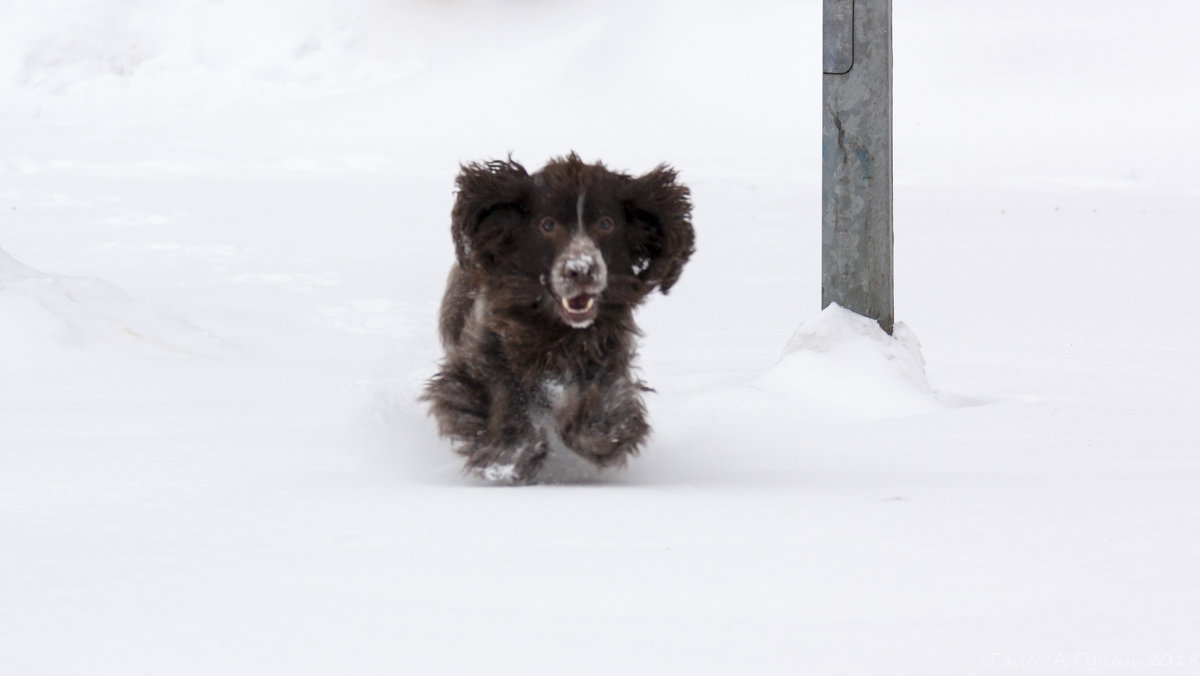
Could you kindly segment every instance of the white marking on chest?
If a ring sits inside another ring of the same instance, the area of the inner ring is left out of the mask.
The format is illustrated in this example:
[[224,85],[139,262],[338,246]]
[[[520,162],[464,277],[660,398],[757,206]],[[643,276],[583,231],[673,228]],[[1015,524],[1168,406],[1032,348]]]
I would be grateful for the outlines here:
[[478,325],[483,325],[487,317],[487,292],[481,289],[476,294],[472,304],[471,313],[472,320]]
[[549,379],[542,382],[542,390],[548,404],[552,411],[557,411],[562,405],[566,396],[566,385],[564,380],[559,378]]

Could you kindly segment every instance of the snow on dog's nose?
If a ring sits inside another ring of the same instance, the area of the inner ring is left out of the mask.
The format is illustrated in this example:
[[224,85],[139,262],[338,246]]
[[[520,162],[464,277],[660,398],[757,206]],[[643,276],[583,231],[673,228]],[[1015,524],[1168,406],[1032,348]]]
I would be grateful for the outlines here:
[[563,276],[572,283],[580,285],[592,284],[595,280],[599,266],[595,257],[589,254],[579,256],[565,260],[563,267]]
[[597,299],[607,286],[607,267],[602,254],[590,237],[578,233],[555,261],[551,282],[551,289],[559,303],[560,315],[566,323],[575,328],[586,328],[594,321],[598,313]]

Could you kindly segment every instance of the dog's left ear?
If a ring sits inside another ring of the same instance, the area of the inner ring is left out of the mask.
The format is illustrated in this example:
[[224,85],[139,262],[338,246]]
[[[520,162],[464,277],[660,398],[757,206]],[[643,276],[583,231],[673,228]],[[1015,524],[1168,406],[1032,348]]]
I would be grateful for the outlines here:
[[664,294],[675,284],[685,264],[694,252],[694,232],[691,222],[690,190],[677,182],[677,172],[665,163],[646,174],[630,180],[624,201],[627,219],[633,227],[633,239],[631,247],[638,269],[638,277],[652,289],[657,286]]

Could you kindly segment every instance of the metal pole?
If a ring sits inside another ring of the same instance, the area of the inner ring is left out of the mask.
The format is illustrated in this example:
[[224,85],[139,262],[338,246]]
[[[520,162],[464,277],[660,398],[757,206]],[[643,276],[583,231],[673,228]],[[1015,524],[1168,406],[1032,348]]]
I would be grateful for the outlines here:
[[875,320],[890,334],[894,323],[892,195],[892,81],[891,0],[824,0],[824,27],[822,221],[822,308],[833,302]]

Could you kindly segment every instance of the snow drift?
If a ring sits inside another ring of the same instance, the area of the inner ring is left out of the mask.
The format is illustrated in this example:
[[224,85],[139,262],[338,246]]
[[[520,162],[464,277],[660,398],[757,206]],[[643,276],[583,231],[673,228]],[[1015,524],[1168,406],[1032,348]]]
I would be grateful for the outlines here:
[[832,303],[825,310],[803,323],[790,338],[777,365],[752,383],[753,387],[769,393],[802,418],[829,421],[887,418],[931,412],[939,409],[940,405],[925,375],[925,363],[917,337],[902,323],[897,323],[891,336],[882,330],[878,323]]
[[232,346],[181,318],[138,302],[116,286],[97,278],[65,276],[41,272],[18,261],[0,248],[0,355],[11,364],[22,364],[37,355],[46,356],[68,355],[89,350],[97,357],[112,349],[120,353],[161,355],[170,353],[215,354]]

